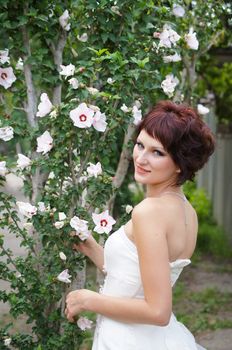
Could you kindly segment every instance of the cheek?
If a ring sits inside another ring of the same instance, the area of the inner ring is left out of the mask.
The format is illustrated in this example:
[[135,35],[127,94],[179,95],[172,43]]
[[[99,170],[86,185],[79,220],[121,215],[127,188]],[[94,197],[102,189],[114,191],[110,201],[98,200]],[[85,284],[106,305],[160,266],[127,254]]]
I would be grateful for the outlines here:
[[133,154],[132,155],[134,161],[137,157],[138,153],[138,152],[136,148],[136,146],[134,146],[133,150]]

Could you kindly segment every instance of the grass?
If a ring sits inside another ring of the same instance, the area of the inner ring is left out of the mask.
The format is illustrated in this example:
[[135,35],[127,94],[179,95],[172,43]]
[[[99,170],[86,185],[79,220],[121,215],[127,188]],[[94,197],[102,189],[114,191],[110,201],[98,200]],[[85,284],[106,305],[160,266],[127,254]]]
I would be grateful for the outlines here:
[[213,330],[227,328],[232,328],[232,312],[228,311],[232,309],[232,293],[227,292],[223,293],[216,288],[207,288],[200,292],[189,291],[186,285],[183,282],[178,284],[174,290],[173,301],[174,307],[174,311],[179,321],[182,322],[195,334],[199,333],[206,330]]

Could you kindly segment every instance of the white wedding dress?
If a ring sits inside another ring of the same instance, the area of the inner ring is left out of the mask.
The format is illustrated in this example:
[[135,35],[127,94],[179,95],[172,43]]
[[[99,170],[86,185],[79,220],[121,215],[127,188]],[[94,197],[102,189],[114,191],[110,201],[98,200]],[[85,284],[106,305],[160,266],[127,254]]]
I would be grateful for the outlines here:
[[[172,314],[168,325],[163,327],[154,325],[119,322],[109,318],[99,315],[95,332],[92,350],[207,350],[195,343],[195,339],[188,329],[181,323],[177,321],[176,317]],[[124,230],[124,225],[121,228],[112,234],[107,240],[105,244],[104,257],[106,276],[101,293],[111,296],[137,298],[144,298],[143,289],[140,274],[138,256],[136,247],[132,241],[128,238]],[[170,264],[171,282],[173,286],[177,280],[183,268],[192,262],[188,259],[178,259]]]

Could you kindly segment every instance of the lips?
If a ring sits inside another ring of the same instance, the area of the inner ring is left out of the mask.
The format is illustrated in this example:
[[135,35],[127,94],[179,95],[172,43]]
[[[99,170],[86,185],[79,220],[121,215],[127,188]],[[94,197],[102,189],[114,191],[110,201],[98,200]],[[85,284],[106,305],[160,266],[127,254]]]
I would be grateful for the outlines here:
[[143,168],[137,165],[136,166],[136,172],[140,173],[141,174],[145,174],[150,172],[150,171]]

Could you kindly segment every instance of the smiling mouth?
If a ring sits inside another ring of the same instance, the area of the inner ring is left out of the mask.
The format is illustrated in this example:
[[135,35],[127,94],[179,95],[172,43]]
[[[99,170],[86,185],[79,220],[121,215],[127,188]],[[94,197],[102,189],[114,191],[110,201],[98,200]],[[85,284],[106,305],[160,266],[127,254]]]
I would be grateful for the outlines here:
[[137,165],[136,166],[136,171],[140,173],[149,173],[150,171],[143,168]]

